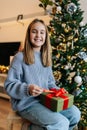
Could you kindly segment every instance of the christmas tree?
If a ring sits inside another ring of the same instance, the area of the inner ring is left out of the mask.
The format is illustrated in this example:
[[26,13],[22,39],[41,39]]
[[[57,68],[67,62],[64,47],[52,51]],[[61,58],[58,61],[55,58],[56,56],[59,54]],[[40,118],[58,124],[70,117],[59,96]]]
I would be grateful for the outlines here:
[[84,24],[83,19],[83,15],[84,11],[81,10],[79,0],[54,0],[53,3],[52,10],[50,14],[51,18],[50,22],[48,27],[51,41],[52,46],[52,50],[53,72],[56,80],[56,84],[60,87],[64,87],[68,92],[74,94],[75,96],[75,104],[78,106],[82,113],[81,118],[80,124],[86,127],[87,125],[87,24]]

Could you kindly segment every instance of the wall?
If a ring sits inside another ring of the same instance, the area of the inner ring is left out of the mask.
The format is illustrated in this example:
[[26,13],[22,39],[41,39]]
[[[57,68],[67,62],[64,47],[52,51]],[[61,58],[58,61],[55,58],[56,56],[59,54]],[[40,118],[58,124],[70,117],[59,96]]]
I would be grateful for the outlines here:
[[[36,7],[35,9],[35,6],[33,9],[34,3],[35,1],[33,0],[33,4],[32,2],[33,5],[31,9],[32,11],[30,12],[34,11],[35,12],[30,14],[32,14],[37,13],[36,17],[34,14],[34,17],[25,19],[21,21],[20,22],[20,23],[16,21],[15,13],[16,13],[17,15],[19,11],[19,13],[23,13],[25,10],[25,14],[28,14],[28,12],[30,9],[26,4],[22,6],[23,2],[22,4],[21,2],[20,9],[18,5],[17,6],[14,4],[17,4],[13,2],[13,5],[14,7],[15,5],[16,10],[15,10],[16,12],[14,12],[14,10],[13,11],[13,16],[12,16],[11,11],[8,7],[8,11],[9,9],[10,13],[7,12],[7,13],[8,17],[12,17],[14,19],[10,22],[9,21],[2,23],[0,23],[0,42],[6,42],[17,41],[21,41],[22,45],[23,44],[25,36],[26,30],[28,25],[32,20],[33,18],[37,17],[42,19],[47,23],[45,24],[49,24],[49,21],[50,17],[44,15],[42,9],[39,10],[39,12],[38,12],[38,8],[40,8],[40,7],[37,7],[38,6],[38,3]],[[87,6],[87,0],[80,0],[81,5],[81,9],[84,10],[84,23],[86,23],[87,19],[87,9],[86,4]],[[1,14],[3,19],[4,18],[6,17],[6,12],[7,10],[6,5],[8,3],[6,3],[4,8],[5,10],[5,11],[4,13],[1,7],[0,10],[0,16]],[[1,1],[2,1],[2,4],[3,6],[5,2],[6,2],[8,1],[3,0],[0,1],[1,4]],[[12,3],[9,2],[12,2],[12,0],[8,0],[9,4],[12,4]],[[30,0],[26,0],[25,3],[29,1]],[[24,8],[23,7],[26,7],[24,11]],[[22,2],[24,1],[18,0]],[[18,11],[17,9],[18,7]],[[36,9],[36,13],[35,11]],[[11,8],[12,10],[12,7]]]
[[[29,24],[34,18],[29,18],[31,19],[22,20],[19,22],[15,21],[2,24],[2,26],[0,30],[0,42],[6,42],[9,41],[7,42],[12,41],[21,41],[23,44],[25,36],[27,28]],[[45,22],[47,25],[49,22],[50,16],[48,19],[48,16],[39,16],[36,18],[40,18],[46,21]]]
[[81,8],[81,10],[85,11],[84,12],[83,16],[85,17],[83,19],[84,23],[87,23],[87,0],[80,0]]

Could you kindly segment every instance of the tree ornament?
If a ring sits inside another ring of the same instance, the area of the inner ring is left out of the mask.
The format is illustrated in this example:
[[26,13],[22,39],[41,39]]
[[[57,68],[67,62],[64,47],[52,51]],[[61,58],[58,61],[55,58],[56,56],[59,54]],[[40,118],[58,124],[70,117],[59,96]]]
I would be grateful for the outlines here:
[[59,47],[58,45],[58,50],[65,52],[66,50],[66,45],[62,43],[60,43]]
[[60,80],[62,76],[61,72],[59,71],[55,71],[54,74],[54,76],[56,80]]
[[75,76],[74,81],[79,84],[83,81],[82,80],[81,76]]
[[67,60],[70,60],[71,58],[71,56],[67,56]]
[[83,78],[84,82],[87,83],[87,77],[86,74]]
[[74,38],[73,41],[76,42],[78,41],[78,38]]
[[72,39],[71,49],[74,49],[74,43]]
[[63,23],[60,25],[65,28],[67,26],[65,25],[67,24]]
[[68,37],[67,38],[68,41],[73,40],[73,35],[71,35]]
[[75,11],[76,13],[77,7],[74,3],[70,3],[69,5],[68,3],[66,10],[67,8],[67,12],[70,14],[73,14]]
[[85,88],[85,86],[81,85],[80,88],[82,90],[86,89]]
[[67,70],[69,69],[69,66],[67,65],[65,65],[64,69]]
[[83,91],[79,88],[75,89],[77,90],[74,90],[72,94],[75,96],[77,96]]
[[57,11],[60,12],[62,10],[61,6],[57,6]]
[[66,28],[64,29],[65,33],[68,33],[70,31],[68,30],[70,29]]
[[63,40],[62,39],[58,37],[58,38],[55,39],[55,43],[59,43]]
[[64,69],[67,70],[71,68],[71,63],[67,63],[67,65],[65,65]]
[[87,62],[87,56],[86,52],[79,52],[78,55],[78,57],[86,62]]
[[83,32],[84,37],[87,37],[87,30],[86,28]]
[[67,42],[67,47],[70,47],[71,46],[71,42]]

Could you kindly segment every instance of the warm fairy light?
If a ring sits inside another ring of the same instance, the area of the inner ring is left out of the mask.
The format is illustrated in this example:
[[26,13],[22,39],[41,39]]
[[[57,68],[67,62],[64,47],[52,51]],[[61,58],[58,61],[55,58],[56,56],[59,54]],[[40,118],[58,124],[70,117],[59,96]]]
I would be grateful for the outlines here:
[[9,66],[0,65],[0,73],[7,73],[9,69]]

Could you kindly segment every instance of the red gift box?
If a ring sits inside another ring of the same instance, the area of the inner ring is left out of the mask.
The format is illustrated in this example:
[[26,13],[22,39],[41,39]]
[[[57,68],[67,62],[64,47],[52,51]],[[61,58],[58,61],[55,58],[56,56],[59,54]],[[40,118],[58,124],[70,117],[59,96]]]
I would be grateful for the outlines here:
[[42,93],[40,97],[41,99],[41,103],[47,107],[48,108],[52,110],[53,111],[57,111],[55,112],[59,111],[64,110],[72,106],[73,104],[73,100],[74,96],[70,94],[68,94],[66,90],[63,88],[62,88],[58,90],[56,89],[46,90]]

